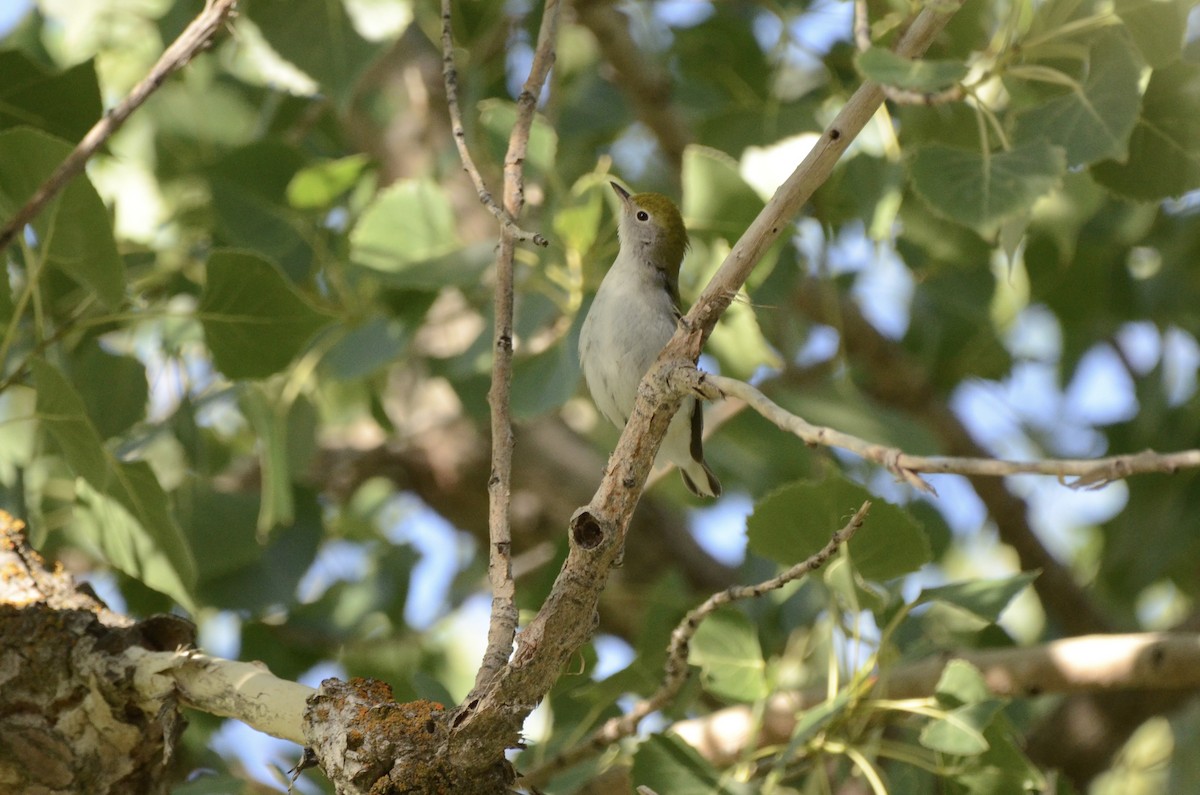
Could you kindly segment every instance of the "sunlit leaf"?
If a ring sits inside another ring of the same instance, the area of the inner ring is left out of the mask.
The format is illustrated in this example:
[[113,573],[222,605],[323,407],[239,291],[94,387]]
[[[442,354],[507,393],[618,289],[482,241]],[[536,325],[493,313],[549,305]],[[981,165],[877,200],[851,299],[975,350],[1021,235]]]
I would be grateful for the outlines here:
[[247,6],[247,13],[260,29],[264,37],[279,54],[313,78],[342,107],[348,106],[359,79],[368,66],[383,50],[383,45],[366,41],[356,31],[342,3],[325,0],[257,0]]
[[741,613],[730,608],[719,610],[706,618],[698,629],[689,647],[688,661],[701,667],[705,689],[720,698],[731,701],[751,703],[765,697],[767,691],[763,653],[754,625]]
[[915,604],[920,604],[937,601],[953,605],[985,620],[994,622],[1017,595],[1036,579],[1037,572],[1024,572],[1006,578],[983,580],[975,580],[924,589],[917,598]]
[[1145,61],[1156,69],[1169,65],[1180,57],[1187,28],[1186,22],[1189,11],[1195,4],[1191,0],[1115,0],[1114,10],[1125,24]]

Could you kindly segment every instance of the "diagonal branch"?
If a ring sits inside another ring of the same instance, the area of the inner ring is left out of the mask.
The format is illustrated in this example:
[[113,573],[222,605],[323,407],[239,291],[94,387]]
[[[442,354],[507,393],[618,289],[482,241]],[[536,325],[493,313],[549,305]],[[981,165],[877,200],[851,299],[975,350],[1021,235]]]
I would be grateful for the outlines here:
[[93,126],[74,149],[0,231],[0,252],[10,245],[16,234],[36,217],[55,195],[83,170],[87,162],[99,149],[172,73],[182,68],[198,53],[209,47],[216,33],[229,17],[233,15],[237,0],[207,0],[205,8],[163,53],[147,75],[131,91],[126,97]]

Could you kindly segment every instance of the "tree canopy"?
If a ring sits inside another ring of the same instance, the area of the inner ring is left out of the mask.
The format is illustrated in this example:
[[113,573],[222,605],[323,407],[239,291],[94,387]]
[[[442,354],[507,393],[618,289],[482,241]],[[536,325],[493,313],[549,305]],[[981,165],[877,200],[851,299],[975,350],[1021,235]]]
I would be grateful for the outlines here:
[[[196,0],[41,1],[0,37],[0,224],[11,224],[0,288],[0,508],[27,521],[33,546],[88,581],[113,610],[140,618],[173,610],[194,620],[206,651],[264,664],[282,680],[369,677],[389,683],[397,701],[460,705],[476,685],[495,577],[497,511],[511,528],[503,544],[523,628],[542,606],[581,537],[571,516],[594,498],[618,438],[581,389],[577,337],[590,300],[617,250],[612,180],[677,199],[690,235],[680,286],[685,305],[697,301],[796,166],[822,146],[847,147],[796,215],[786,217],[705,339],[699,369],[755,386],[708,405],[706,454],[727,494],[711,505],[690,497],[675,478],[650,478],[596,609],[595,628],[527,724],[512,765],[543,792],[848,792],[1197,791],[1198,681],[1139,669],[1103,682],[1088,679],[1086,636],[1112,633],[1114,660],[1174,629],[1162,655],[1199,655],[1200,527],[1200,61],[1191,0],[1055,0],[929,4],[949,20],[921,58],[896,52],[922,5],[898,2],[450,2],[449,29],[431,0],[242,0],[201,51],[149,82],[152,66],[207,5]],[[220,718],[194,711],[175,765],[178,793],[260,792],[264,758],[281,771],[297,762],[300,748],[239,750]],[[767,581],[819,553],[869,500],[851,541],[802,579],[703,611],[682,650],[668,653],[673,628],[714,592]],[[99,151],[27,220],[11,222],[93,128],[141,86],[146,95],[101,135]],[[657,692],[678,651],[692,674],[640,724],[583,742]],[[835,119],[862,85],[886,98],[843,138]],[[498,413],[512,425],[511,467],[491,452]],[[554,52],[544,89],[525,81]],[[319,774],[303,775],[301,792],[330,786]],[[459,138],[482,183],[464,174]],[[536,106],[526,137],[513,129]]]

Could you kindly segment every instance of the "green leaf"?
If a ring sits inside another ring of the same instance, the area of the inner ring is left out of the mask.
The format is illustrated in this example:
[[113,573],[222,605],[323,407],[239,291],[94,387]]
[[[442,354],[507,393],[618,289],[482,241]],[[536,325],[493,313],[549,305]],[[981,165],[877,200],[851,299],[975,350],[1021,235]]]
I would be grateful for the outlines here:
[[639,745],[633,759],[632,774],[634,784],[647,786],[656,792],[673,795],[732,795],[745,790],[732,783],[724,785],[717,771],[696,750],[679,738],[671,735],[654,734]]
[[95,424],[101,438],[111,438],[125,431],[146,416],[148,388],[145,366],[135,357],[114,355],[106,351],[94,341],[89,341],[78,349],[71,369],[85,405],[87,415]]
[[281,370],[301,351],[316,332],[330,322],[330,317],[315,310],[273,264],[254,254],[235,251],[217,251],[208,259],[207,280],[199,303],[198,312],[217,368],[231,379],[262,378]]
[[[109,308],[121,304],[125,287],[125,266],[117,252],[108,211],[85,175],[78,175],[32,221],[37,246],[47,262],[63,271],[82,286],[93,292]],[[0,132],[0,217],[7,219],[17,212],[73,149],[69,143],[27,127]]]
[[602,191],[594,189],[584,189],[580,196],[571,198],[570,203],[562,207],[555,213],[553,224],[555,235],[564,247],[581,254],[586,253],[595,244],[599,231],[603,210]]
[[294,507],[292,500],[291,468],[288,453],[287,417],[277,401],[272,399],[260,385],[251,384],[240,390],[241,394],[240,407],[252,426],[258,441],[257,448],[262,475],[261,482],[262,497],[259,516],[256,525],[259,535],[264,536],[273,527],[280,525],[290,525],[294,517]]
[[366,41],[355,30],[342,2],[335,0],[257,0],[247,6],[247,13],[276,52],[309,75],[344,109],[349,105],[360,76],[383,49],[383,45]]
[[701,667],[705,689],[717,697],[730,701],[751,703],[766,697],[765,664],[755,625],[743,614],[732,608],[722,608],[707,617],[700,625],[690,645],[688,661]]
[[[745,290],[740,290],[736,298],[721,316],[708,341],[706,350],[720,359],[722,373],[735,378],[748,379],[762,367],[777,368],[781,366],[780,357],[766,339],[759,325],[758,317]],[[695,240],[683,265],[681,289],[686,300],[689,295],[698,293],[720,266],[730,250],[724,239],[717,239],[710,244],[702,240]]]
[[754,189],[740,176],[737,163],[724,152],[697,145],[689,145],[684,151],[682,168],[683,200],[681,211],[689,230],[702,233],[712,233],[730,240],[737,240],[765,205]]
[[15,481],[14,468],[26,468],[34,461],[38,451],[36,409],[37,391],[20,384],[14,384],[0,392],[0,483],[8,484]]
[[88,418],[83,400],[60,371],[41,359],[35,357],[30,365],[37,391],[36,409],[39,421],[55,440],[71,470],[102,492],[107,490],[110,482],[109,471],[111,460],[103,445],[102,439]]
[[881,582],[915,570],[930,560],[929,542],[918,523],[902,509],[872,495],[863,488],[836,473],[818,481],[801,481],[778,489],[760,500],[748,521],[748,542],[752,551],[788,567],[804,560],[825,546],[834,532],[845,525],[864,500],[871,499],[872,507],[864,525],[849,543],[850,558],[863,577]]
[[495,248],[493,243],[477,243],[431,259],[410,263],[395,262],[393,270],[373,272],[376,277],[387,286],[409,291],[435,291],[448,286],[466,287],[477,286],[484,272],[494,262]]
[[934,690],[934,694],[939,704],[948,707],[956,707],[987,702],[992,700],[992,695],[980,671],[968,662],[960,659],[948,661]]
[[990,746],[983,732],[1002,707],[1002,703],[997,700],[966,705],[950,711],[944,718],[932,721],[923,728],[919,736],[920,745],[935,751],[961,756],[977,756],[987,751]]
[[1014,137],[1017,142],[1029,142],[1040,138],[1065,148],[1068,166],[1090,163],[1105,158],[1124,159],[1130,135],[1136,121],[1141,98],[1139,88],[1140,69],[1133,57],[1127,38],[1118,31],[1114,30],[1099,36],[1090,49],[1086,64],[1086,74],[1079,91],[1073,91],[1020,113]]
[[1137,200],[1150,201],[1181,195],[1200,186],[1200,63],[1178,62],[1153,72],[1142,102],[1141,114],[1130,139],[1128,157],[1124,162],[1104,161],[1093,166],[1092,174],[1099,183],[1120,194]]
[[995,622],[1001,614],[1015,597],[1037,578],[1038,572],[1031,572],[998,579],[967,581],[922,590],[914,604],[923,604],[936,601],[952,605],[969,612],[989,622]]
[[117,462],[104,447],[98,433],[87,416],[82,398],[57,369],[40,359],[33,359],[31,366],[37,390],[37,412],[39,420],[57,443],[69,467],[81,480],[76,489],[83,508],[79,516],[82,526],[113,566],[192,609],[191,587],[195,580],[195,564],[187,542],[169,510],[166,495],[146,462]]
[[227,609],[256,611],[294,600],[297,586],[314,559],[324,535],[320,506],[315,493],[297,489],[291,497],[296,506],[295,522],[286,527],[272,528],[268,543],[262,543],[254,529],[260,503],[255,495],[215,493],[198,482],[187,502],[181,520],[196,550],[199,573],[198,593],[204,604]]
[[844,714],[851,701],[858,694],[852,687],[842,687],[832,699],[828,699],[804,711],[799,717],[793,729],[786,757],[792,758],[818,733]]
[[872,47],[856,56],[856,66],[863,76],[876,82],[906,90],[924,93],[937,92],[955,85],[965,77],[968,71],[966,64],[958,61],[942,60],[915,60],[903,57],[885,48]]
[[366,155],[358,154],[341,158],[321,161],[300,170],[293,176],[286,189],[287,198],[292,207],[303,209],[319,209],[331,207],[339,198],[353,187],[370,162]]
[[1114,10],[1125,24],[1142,56],[1149,65],[1156,69],[1169,65],[1179,59],[1182,53],[1188,14],[1195,0],[1116,0]]
[[0,87],[0,130],[22,125],[33,127],[57,137],[74,142],[78,142],[100,117],[103,112],[94,61],[89,60],[58,73],[49,73],[19,50],[0,51],[0,75],[5,75]]
[[935,213],[975,229],[986,236],[994,233],[1004,221],[1027,211],[1037,199],[1058,186],[1066,169],[1066,160],[1062,149],[1039,139],[1003,152],[982,154],[976,151],[936,144],[921,147],[909,161],[909,169],[915,189]]
[[286,196],[288,185],[306,161],[303,155],[293,148],[274,141],[258,141],[230,152],[206,170],[209,178],[219,246],[253,251],[280,265],[293,281],[302,282],[308,277],[314,257],[311,245],[306,237],[301,215],[288,206]]
[[458,251],[460,245],[456,229],[455,214],[443,190],[436,184],[427,180],[403,180],[392,185],[378,194],[351,232],[351,258],[356,263],[385,272],[399,273],[412,264],[443,257]]

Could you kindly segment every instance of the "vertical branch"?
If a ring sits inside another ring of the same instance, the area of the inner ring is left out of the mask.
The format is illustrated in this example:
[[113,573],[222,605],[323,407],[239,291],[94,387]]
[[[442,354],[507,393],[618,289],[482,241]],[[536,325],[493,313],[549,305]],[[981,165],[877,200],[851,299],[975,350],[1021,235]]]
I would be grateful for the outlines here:
[[[492,447],[491,469],[488,483],[489,499],[489,580],[492,590],[492,606],[487,646],[475,683],[476,694],[486,688],[506,664],[512,650],[518,618],[512,569],[510,511],[513,438],[510,408],[513,344],[513,261],[519,229],[506,222],[501,231],[495,274],[493,361],[489,394]],[[509,219],[517,219],[524,205],[523,167],[538,99],[555,58],[559,13],[559,0],[546,0],[536,48],[529,75],[517,100],[516,118],[504,162],[503,210]],[[449,27],[449,0],[443,0],[444,26]]]

